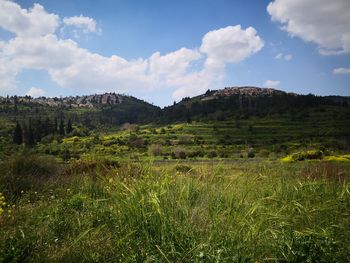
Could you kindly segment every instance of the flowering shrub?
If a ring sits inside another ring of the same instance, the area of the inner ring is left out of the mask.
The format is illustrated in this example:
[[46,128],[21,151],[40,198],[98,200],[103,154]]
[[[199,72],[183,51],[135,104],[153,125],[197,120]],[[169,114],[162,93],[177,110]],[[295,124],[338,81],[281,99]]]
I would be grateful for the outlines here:
[[5,208],[6,204],[5,198],[1,192],[0,195],[0,217],[4,211],[4,206]]

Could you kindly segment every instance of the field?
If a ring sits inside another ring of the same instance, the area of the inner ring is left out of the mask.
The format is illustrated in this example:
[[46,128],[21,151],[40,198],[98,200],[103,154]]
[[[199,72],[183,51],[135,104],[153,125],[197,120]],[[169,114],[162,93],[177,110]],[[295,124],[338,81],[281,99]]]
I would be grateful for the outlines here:
[[278,161],[244,159],[229,163],[222,161],[201,162],[187,161],[133,163],[129,162],[94,161],[72,161],[68,164],[60,164],[52,157],[30,155],[14,157],[1,163],[1,190],[6,198],[0,198],[1,212],[0,262],[44,261],[57,262],[229,262],[348,262],[350,258],[350,204],[349,163],[316,161],[285,163]]

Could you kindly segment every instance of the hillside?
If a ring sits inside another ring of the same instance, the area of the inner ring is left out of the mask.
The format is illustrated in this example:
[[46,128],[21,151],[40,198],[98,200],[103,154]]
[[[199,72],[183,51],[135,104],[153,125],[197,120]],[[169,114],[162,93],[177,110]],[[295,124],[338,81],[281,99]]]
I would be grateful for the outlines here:
[[187,97],[183,99],[178,103],[163,109],[163,120],[180,121],[201,120],[223,120],[229,118],[233,119],[242,118],[246,118],[250,116],[262,117],[273,114],[277,114],[282,115],[286,113],[296,115],[302,114],[312,108],[327,106],[333,106],[347,108],[349,107],[350,97],[330,96],[325,97],[312,95],[300,95],[269,88],[247,87],[234,87],[218,90],[209,90],[204,94],[191,98]]
[[1,143],[0,156],[17,150],[12,144],[16,122],[22,129],[18,143],[33,146],[36,151],[55,155],[65,160],[96,156],[115,159],[145,159],[149,158],[164,159],[187,158],[193,159],[220,158],[238,158],[246,155],[247,148],[253,148],[256,156],[271,156],[275,158],[282,157],[294,151],[312,149],[327,149],[329,153],[347,153],[350,148],[350,109],[348,105],[348,97],[319,97],[311,95],[298,95],[277,90],[252,87],[240,87],[209,91],[199,96],[184,99],[178,103],[162,109],[132,97],[109,93],[98,95],[57,98],[8,97],[0,99]]

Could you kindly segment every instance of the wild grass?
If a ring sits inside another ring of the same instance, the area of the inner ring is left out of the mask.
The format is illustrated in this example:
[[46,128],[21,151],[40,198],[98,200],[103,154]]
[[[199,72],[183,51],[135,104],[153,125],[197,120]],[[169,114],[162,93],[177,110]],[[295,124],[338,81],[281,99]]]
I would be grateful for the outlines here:
[[[322,164],[311,165],[304,163],[282,164],[278,162],[249,163],[243,162],[239,164],[204,164],[192,163],[172,165],[166,164],[156,165],[149,163],[113,165],[109,164],[95,165],[79,163],[67,168],[61,178],[40,191],[25,191],[16,202],[16,207],[12,209],[13,216],[8,218],[6,210],[1,216],[0,262],[42,261],[61,262],[266,262],[348,262],[350,258],[350,240],[348,235],[350,228],[350,202],[349,165],[329,166]],[[341,181],[334,173],[342,174]]]

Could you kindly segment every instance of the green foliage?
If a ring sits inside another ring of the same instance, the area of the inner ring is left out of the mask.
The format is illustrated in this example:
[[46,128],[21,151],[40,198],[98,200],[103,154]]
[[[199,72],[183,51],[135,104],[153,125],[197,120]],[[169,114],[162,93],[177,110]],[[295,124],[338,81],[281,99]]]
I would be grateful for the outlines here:
[[287,162],[301,161],[308,160],[321,160],[323,157],[323,152],[319,150],[310,150],[308,151],[304,151],[295,153],[289,156],[282,158],[282,161]]
[[193,169],[191,166],[182,164],[179,164],[175,166],[175,171],[177,172],[184,173],[188,173],[194,170]]
[[16,144],[21,145],[23,142],[23,132],[21,127],[19,123],[17,121],[13,136],[13,142]]
[[208,155],[208,158],[214,158],[218,156],[217,152],[214,150],[210,150],[212,151],[209,151],[207,155]]
[[0,164],[0,190],[8,199],[13,200],[19,198],[21,194],[27,191],[37,191],[43,188],[44,180],[54,177],[57,173],[59,168],[57,163],[53,157],[47,156],[41,156],[33,155],[24,154],[12,156]]
[[251,146],[247,151],[247,157],[250,158],[254,158],[255,157],[255,153],[253,148]]
[[[324,177],[311,177],[303,174],[321,171],[319,167],[299,165],[300,163],[285,164],[268,162],[264,163],[222,164],[218,165],[193,163],[172,165],[138,164],[127,163],[102,169],[104,161],[77,161],[68,165],[59,181],[45,183],[34,200],[28,195],[21,195],[17,202],[12,219],[1,220],[2,234],[0,238],[0,262],[47,261],[105,262],[115,258],[121,262],[261,262],[265,261],[284,262],[348,262],[350,258],[349,222],[350,186],[348,180],[329,180]],[[349,177],[350,166],[333,164],[333,168],[326,168],[329,174],[342,173]]]

